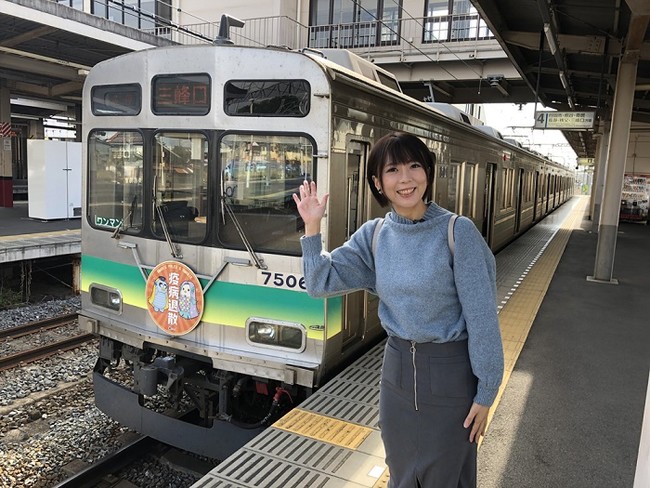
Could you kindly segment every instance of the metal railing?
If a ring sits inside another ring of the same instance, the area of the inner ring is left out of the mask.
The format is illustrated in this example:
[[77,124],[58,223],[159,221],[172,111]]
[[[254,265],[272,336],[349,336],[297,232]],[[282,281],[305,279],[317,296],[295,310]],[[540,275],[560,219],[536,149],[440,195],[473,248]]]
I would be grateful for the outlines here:
[[[493,43],[484,42],[496,39],[479,15],[475,13],[371,21],[307,26],[287,16],[277,16],[246,19],[245,27],[231,29],[231,39],[235,44],[247,46],[281,46],[291,49],[301,49],[307,47],[315,49],[334,48],[345,48],[362,55],[377,57],[395,57],[403,60],[412,56],[425,56],[438,58],[446,52],[467,53],[484,49],[494,49]],[[138,7],[138,3],[128,4],[115,0],[93,0],[94,14],[182,44],[210,43],[218,36],[220,22],[201,22],[201,19],[187,12],[178,13],[180,19],[194,18],[199,22],[179,24],[164,16],[175,17],[170,0],[158,0],[146,3],[156,11],[150,12]]]
[[[495,37],[477,13],[424,17],[381,20],[308,26],[286,16],[277,16],[246,19],[245,27],[231,29],[231,38],[236,44],[250,46],[285,46],[292,49],[309,48],[342,48],[354,50],[366,50],[370,48],[399,49],[406,54],[423,49],[429,50],[432,44],[490,40]],[[93,0],[94,14],[183,44],[210,43],[218,34],[219,22],[202,22],[178,24],[172,19],[159,15],[159,10],[173,16],[170,0],[158,0],[150,4],[157,11],[151,12],[132,4],[128,4],[115,0]],[[183,11],[184,16],[199,19]]]

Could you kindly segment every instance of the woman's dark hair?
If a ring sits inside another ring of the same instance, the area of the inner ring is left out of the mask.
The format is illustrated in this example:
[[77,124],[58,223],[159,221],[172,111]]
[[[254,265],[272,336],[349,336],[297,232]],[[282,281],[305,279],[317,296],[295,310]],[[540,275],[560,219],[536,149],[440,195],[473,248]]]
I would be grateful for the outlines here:
[[424,202],[432,199],[434,171],[434,157],[425,144],[416,136],[402,132],[395,132],[386,135],[377,140],[368,157],[366,176],[371,192],[378,203],[383,207],[389,206],[389,201],[385,195],[378,191],[373,181],[373,176],[382,181],[382,175],[385,165],[389,163],[399,163],[420,162],[424,167],[427,177],[427,188],[423,197]]

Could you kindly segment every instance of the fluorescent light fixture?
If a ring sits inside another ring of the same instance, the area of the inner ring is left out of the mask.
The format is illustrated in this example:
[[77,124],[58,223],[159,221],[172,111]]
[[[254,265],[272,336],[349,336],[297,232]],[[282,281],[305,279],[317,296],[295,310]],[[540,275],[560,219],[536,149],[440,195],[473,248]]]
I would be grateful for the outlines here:
[[573,101],[572,97],[569,96],[567,99],[569,107],[573,110],[575,109],[575,105]]
[[509,96],[509,93],[505,87],[500,83],[496,85],[495,84],[495,88],[505,97]]
[[565,90],[568,90],[569,87],[567,79],[565,74],[564,71],[559,71],[559,77],[563,87],[564,87]]
[[558,49],[558,48],[551,25],[550,23],[544,23],[544,32],[547,39],[550,51],[552,55],[556,55],[555,54]]

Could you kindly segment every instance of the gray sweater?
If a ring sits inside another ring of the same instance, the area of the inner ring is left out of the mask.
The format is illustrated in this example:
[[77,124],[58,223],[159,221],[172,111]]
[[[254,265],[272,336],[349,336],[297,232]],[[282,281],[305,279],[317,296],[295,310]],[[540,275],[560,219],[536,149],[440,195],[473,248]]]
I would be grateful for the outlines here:
[[361,289],[377,294],[380,300],[378,312],[382,324],[389,335],[416,342],[447,342],[468,339],[469,353],[473,371],[478,380],[478,387],[474,402],[488,407],[493,403],[503,376],[503,352],[496,307],[496,269],[494,256],[471,220],[460,217],[455,224],[455,250],[453,258],[448,243],[448,224],[451,213],[432,203],[424,214],[424,220],[415,223],[393,212],[389,212],[377,238],[374,257],[371,247],[374,229],[378,219],[364,223],[347,242],[330,253],[322,251],[321,234],[301,238],[304,273],[308,293],[315,297],[334,296]]

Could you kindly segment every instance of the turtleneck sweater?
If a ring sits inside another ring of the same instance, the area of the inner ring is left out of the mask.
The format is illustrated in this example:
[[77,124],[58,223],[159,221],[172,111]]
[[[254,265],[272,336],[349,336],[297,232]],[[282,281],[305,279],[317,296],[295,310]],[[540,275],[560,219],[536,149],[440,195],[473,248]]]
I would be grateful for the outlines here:
[[357,290],[366,290],[377,295],[380,301],[378,311],[381,323],[388,335],[419,343],[442,343],[467,339],[472,370],[478,379],[477,393],[473,401],[487,407],[493,403],[503,376],[503,352],[496,307],[496,269],[494,256],[471,220],[462,216],[456,220],[454,231],[455,250],[453,256],[448,243],[448,223],[452,213],[431,202],[422,220],[415,222],[392,211],[388,213],[376,239],[376,247],[374,255],[372,249],[373,233],[379,219],[366,222],[341,246],[330,253],[322,250],[322,238],[320,234],[301,238],[304,274],[308,293],[314,297],[335,296]]

